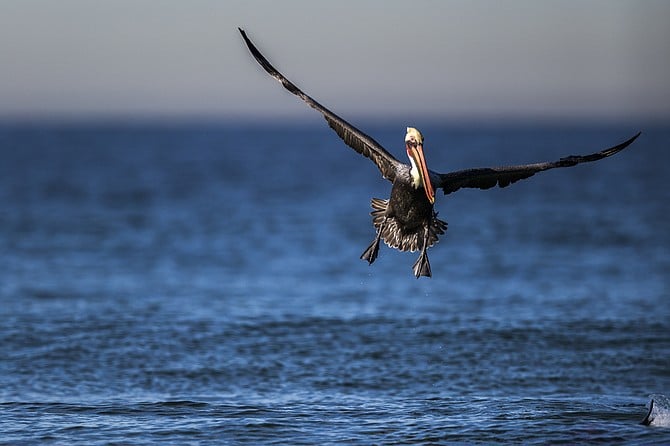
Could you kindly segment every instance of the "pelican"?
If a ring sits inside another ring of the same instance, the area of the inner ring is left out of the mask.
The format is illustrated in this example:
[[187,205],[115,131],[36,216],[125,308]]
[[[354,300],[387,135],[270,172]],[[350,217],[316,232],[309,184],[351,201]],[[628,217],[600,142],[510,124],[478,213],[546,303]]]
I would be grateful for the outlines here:
[[593,154],[567,156],[556,161],[510,166],[466,169],[447,173],[438,173],[428,169],[423,150],[424,139],[420,131],[412,127],[406,128],[405,145],[410,165],[399,161],[371,137],[334,113],[309,96],[272,66],[251,41],[242,29],[238,28],[251,54],[266,72],[282,84],[284,88],[301,99],[312,108],[321,113],[329,125],[346,144],[357,152],[373,161],[380,171],[383,177],[392,183],[390,198],[386,200],[373,198],[371,202],[372,209],[371,216],[377,235],[360,257],[371,265],[378,256],[380,239],[390,247],[402,251],[421,252],[413,267],[414,275],[418,278],[422,276],[432,277],[431,269],[426,250],[435,244],[447,228],[447,223],[439,219],[434,207],[436,189],[442,189],[445,195],[463,188],[489,189],[495,186],[505,187],[519,180],[528,178],[539,172],[554,168],[575,166],[580,163],[595,161],[613,155],[627,147],[639,136],[641,132],[622,143]]

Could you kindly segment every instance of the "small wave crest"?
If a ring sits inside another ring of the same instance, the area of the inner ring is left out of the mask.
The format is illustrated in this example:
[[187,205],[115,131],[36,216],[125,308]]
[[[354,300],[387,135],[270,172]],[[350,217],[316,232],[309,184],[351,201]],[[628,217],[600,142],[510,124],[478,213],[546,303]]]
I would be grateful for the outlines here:
[[664,395],[658,394],[650,395],[649,410],[646,416],[642,422],[642,424],[646,425],[664,427],[670,427],[670,398]]

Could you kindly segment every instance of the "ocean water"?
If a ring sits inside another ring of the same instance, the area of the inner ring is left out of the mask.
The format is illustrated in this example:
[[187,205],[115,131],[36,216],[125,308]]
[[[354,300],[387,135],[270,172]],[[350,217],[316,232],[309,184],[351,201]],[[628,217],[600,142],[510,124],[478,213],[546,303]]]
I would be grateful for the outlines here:
[[[368,208],[370,197],[386,198],[391,188],[372,163],[347,148],[321,121],[300,127],[257,124],[3,124],[0,134],[0,444],[138,444],[327,444],[582,443],[669,444],[669,428],[640,425],[651,395],[670,394],[670,194],[666,176],[670,158],[670,128],[589,127],[425,125],[428,166],[437,171],[544,160],[607,148],[643,129],[643,135],[626,151],[597,163],[546,172],[503,189],[461,191],[445,197],[438,193],[436,208],[450,229],[429,252],[434,278],[414,279],[411,269],[417,253],[399,253],[384,246],[372,267],[358,258],[374,236]],[[362,126],[403,160],[404,122]]]

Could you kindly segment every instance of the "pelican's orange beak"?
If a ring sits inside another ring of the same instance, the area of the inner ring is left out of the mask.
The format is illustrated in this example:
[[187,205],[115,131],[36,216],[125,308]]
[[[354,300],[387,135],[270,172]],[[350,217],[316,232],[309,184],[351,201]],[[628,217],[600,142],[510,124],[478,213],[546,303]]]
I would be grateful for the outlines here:
[[408,155],[415,164],[419,174],[422,186],[430,203],[433,204],[435,200],[435,194],[430,179],[430,177],[425,159],[423,149],[423,145],[411,142],[407,142],[406,147]]

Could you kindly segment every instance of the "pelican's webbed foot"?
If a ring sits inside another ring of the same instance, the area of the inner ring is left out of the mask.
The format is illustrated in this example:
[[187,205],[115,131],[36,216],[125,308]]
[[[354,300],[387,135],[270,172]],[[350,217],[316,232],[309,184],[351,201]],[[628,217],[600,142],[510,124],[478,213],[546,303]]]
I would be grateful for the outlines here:
[[378,255],[380,238],[379,232],[376,237],[373,241],[363,253],[360,258],[367,261],[370,265],[375,261]]
[[370,265],[375,261],[378,255],[379,249],[380,240],[382,232],[386,218],[384,220],[378,229],[376,237],[373,241],[363,253],[360,258],[367,261]]
[[427,249],[429,241],[430,227],[427,225],[425,228],[423,243],[421,249],[421,253],[419,257],[413,266],[413,269],[415,276],[417,279],[422,276],[428,277],[432,277],[431,269],[427,254]]
[[416,262],[414,263],[413,268],[414,274],[417,279],[422,276],[428,277],[432,277],[431,269],[427,254],[425,249],[422,250],[420,255]]

